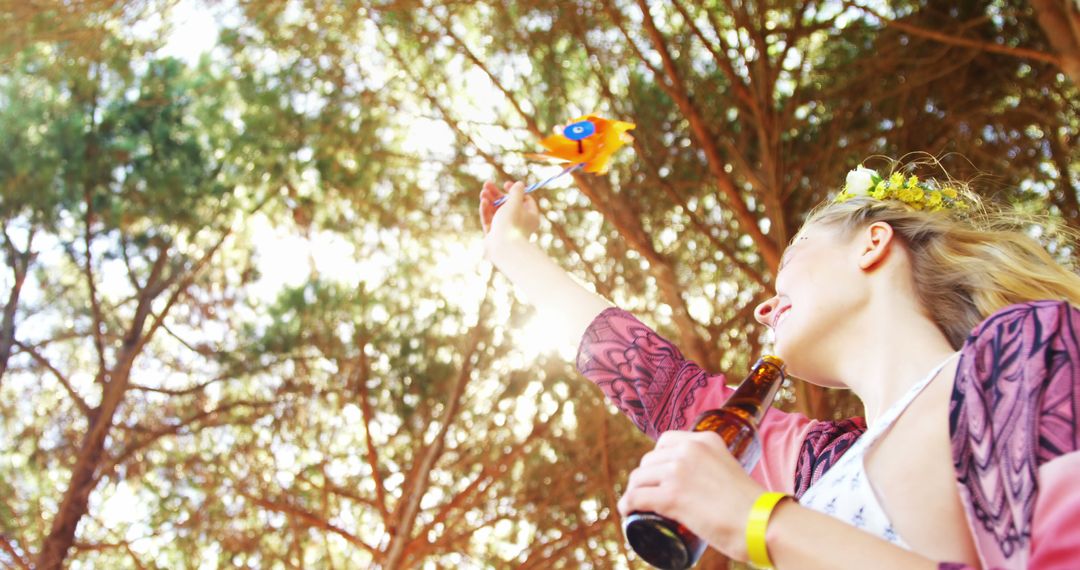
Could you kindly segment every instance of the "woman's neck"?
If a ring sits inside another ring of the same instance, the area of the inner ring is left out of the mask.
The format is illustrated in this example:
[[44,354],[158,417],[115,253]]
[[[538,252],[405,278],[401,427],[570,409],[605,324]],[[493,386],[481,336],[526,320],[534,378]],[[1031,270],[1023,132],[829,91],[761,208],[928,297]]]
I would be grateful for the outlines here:
[[[929,317],[893,306],[881,308],[877,315],[868,315],[867,322],[888,323],[874,328],[871,334],[862,333],[861,338],[852,340],[847,356],[836,363],[836,375],[840,382],[853,390],[863,403],[867,422],[871,425],[894,403],[955,351],[945,336]],[[943,370],[951,370],[947,363]]]

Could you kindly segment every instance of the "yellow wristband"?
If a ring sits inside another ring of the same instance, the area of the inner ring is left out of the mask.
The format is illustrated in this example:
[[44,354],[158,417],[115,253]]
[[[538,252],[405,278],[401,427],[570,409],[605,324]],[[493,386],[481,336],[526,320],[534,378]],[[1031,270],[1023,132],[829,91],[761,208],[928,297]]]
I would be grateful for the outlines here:
[[756,567],[770,570],[773,566],[769,557],[766,542],[766,531],[769,519],[776,505],[783,499],[792,496],[787,494],[778,492],[764,492],[758,498],[753,505],[748,518],[746,529],[746,543],[750,563]]

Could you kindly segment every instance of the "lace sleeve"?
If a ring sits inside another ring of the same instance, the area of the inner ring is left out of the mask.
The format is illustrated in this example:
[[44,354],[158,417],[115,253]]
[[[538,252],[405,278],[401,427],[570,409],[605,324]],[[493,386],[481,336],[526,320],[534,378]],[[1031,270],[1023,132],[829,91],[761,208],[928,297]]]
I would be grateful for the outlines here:
[[617,307],[608,307],[596,317],[583,334],[576,359],[577,370],[600,388],[610,401],[640,429],[654,439],[662,432],[672,429],[684,429],[702,408],[702,388],[711,387],[707,392],[719,392],[720,403],[731,393],[722,374],[709,375],[698,365],[686,359],[674,345],[628,312]]

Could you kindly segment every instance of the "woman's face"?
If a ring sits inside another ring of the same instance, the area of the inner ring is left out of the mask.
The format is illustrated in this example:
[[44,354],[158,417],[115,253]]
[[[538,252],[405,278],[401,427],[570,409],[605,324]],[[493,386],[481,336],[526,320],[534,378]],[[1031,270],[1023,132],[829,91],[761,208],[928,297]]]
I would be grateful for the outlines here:
[[755,308],[755,319],[773,330],[775,354],[785,360],[792,373],[817,381],[815,372],[827,363],[828,358],[842,350],[846,321],[866,299],[866,289],[859,266],[856,240],[844,239],[841,231],[825,226],[807,226],[784,252],[775,282],[776,294]]

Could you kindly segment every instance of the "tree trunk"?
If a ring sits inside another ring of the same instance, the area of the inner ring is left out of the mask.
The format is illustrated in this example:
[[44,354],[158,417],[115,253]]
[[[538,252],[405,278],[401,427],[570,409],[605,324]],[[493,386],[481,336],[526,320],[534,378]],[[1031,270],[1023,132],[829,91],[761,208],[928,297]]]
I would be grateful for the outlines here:
[[14,282],[8,296],[7,303],[4,308],[2,324],[0,322],[0,383],[6,372],[7,366],[15,340],[14,336],[15,326],[15,314],[22,287],[28,272],[30,261],[33,256],[31,252],[31,244],[28,242],[26,252],[18,252],[8,239],[8,253],[11,258],[10,263],[14,276]]
[[74,540],[78,524],[88,511],[88,499],[97,482],[96,473],[104,458],[104,444],[112,424],[112,419],[127,390],[132,363],[141,345],[141,322],[125,343],[120,365],[110,373],[101,404],[90,415],[90,425],[81,445],[71,472],[70,481],[50,531],[39,554],[36,566],[39,570],[59,570]]
[[71,471],[70,481],[52,525],[39,553],[36,568],[40,570],[60,570],[73,543],[78,524],[88,511],[88,499],[97,482],[96,474],[104,459],[104,444],[112,424],[112,420],[127,390],[134,360],[144,345],[143,334],[147,318],[151,315],[151,303],[162,290],[159,279],[167,255],[162,251],[152,270],[146,286],[142,289],[131,327],[126,335],[116,364],[111,371],[101,370],[101,376],[108,379],[103,385],[102,402],[90,413],[88,430],[81,444]]
[[1074,84],[1080,86],[1080,8],[1074,2],[1067,0],[1032,0],[1031,4],[1035,9],[1038,21],[1047,38],[1059,55],[1061,68]]

